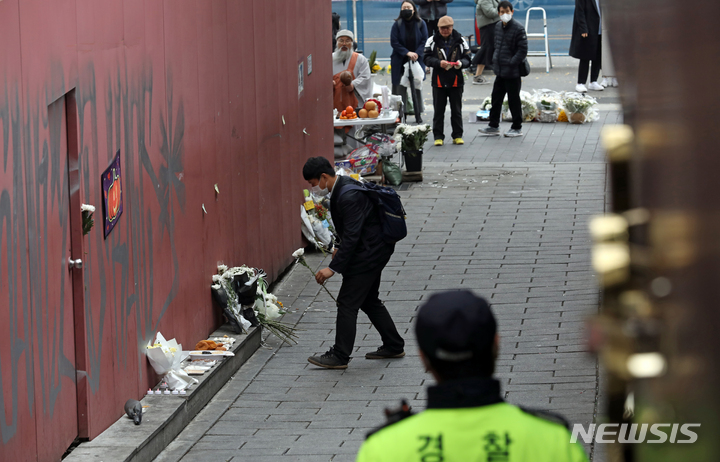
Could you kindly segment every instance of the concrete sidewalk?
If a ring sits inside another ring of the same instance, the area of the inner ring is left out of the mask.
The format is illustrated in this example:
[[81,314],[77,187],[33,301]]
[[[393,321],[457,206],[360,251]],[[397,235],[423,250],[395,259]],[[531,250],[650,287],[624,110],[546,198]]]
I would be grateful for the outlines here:
[[[460,287],[472,289],[490,300],[499,323],[501,348],[497,371],[507,401],[563,413],[572,423],[591,424],[600,411],[599,372],[596,360],[584,353],[583,319],[597,312],[599,292],[590,267],[588,218],[606,210],[606,168],[598,139],[602,125],[621,122],[620,112],[601,112],[600,121],[585,125],[526,123],[522,139],[476,137],[478,125],[465,124],[465,146],[425,147],[424,181],[401,192],[408,214],[409,237],[399,243],[382,279],[381,294],[407,343],[405,359],[365,361],[364,354],[380,345],[379,336],[361,312],[354,358],[346,371],[318,369],[306,362],[308,356],[326,351],[334,343],[335,305],[303,266],[295,266],[274,290],[290,311],[283,321],[297,323],[301,339],[297,346],[281,346],[274,337],[267,338],[267,348],[261,348],[166,450],[155,460],[162,461],[285,461],[353,461],[367,431],[383,422],[383,408],[396,405],[405,397],[417,412],[425,407],[425,387],[433,382],[419,361],[412,326],[418,306],[434,291]],[[307,259],[314,268],[326,267],[328,259],[313,253]],[[596,461],[605,460],[602,449],[587,445],[588,454]],[[555,67],[565,86],[572,84],[573,74]],[[339,275],[328,281],[329,290],[336,294],[341,282]],[[476,86],[471,90],[479,99],[490,86]]]

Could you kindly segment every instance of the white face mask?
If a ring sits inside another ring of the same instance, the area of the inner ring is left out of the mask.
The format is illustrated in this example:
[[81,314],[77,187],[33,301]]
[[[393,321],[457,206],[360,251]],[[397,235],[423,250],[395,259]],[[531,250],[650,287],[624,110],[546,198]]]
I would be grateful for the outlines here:
[[326,188],[321,189],[319,186],[313,186],[312,189],[312,193],[317,196],[320,197],[324,197],[328,195],[330,191]]
[[502,22],[507,23],[511,20],[513,15],[508,13],[504,14],[499,16]]

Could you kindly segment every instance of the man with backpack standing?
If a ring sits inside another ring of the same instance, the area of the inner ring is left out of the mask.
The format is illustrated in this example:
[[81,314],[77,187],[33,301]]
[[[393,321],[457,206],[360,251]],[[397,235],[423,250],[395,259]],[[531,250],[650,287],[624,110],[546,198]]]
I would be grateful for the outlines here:
[[346,369],[353,351],[358,311],[363,310],[380,334],[383,343],[376,351],[365,354],[366,359],[377,359],[400,358],[404,356],[404,343],[387,309],[379,298],[379,290],[382,272],[394,251],[394,243],[388,241],[400,238],[399,234],[388,240],[386,225],[371,194],[388,194],[383,191],[372,190],[368,191],[352,178],[345,176],[337,176],[330,162],[323,157],[312,157],[307,160],[303,168],[303,176],[317,196],[330,196],[330,208],[335,229],[340,241],[329,266],[317,272],[316,280],[320,285],[337,273],[342,273],[343,281],[338,297],[335,344],[326,353],[308,358],[310,364],[329,369]]
[[501,1],[498,5],[498,11],[501,21],[496,24],[495,37],[495,47],[493,61],[493,67],[496,77],[492,93],[492,103],[489,126],[478,130],[484,136],[496,136],[500,134],[499,125],[504,98],[507,93],[513,123],[510,130],[505,133],[504,137],[517,137],[522,136],[522,104],[520,98],[520,94],[522,82],[520,66],[524,65],[527,56],[528,48],[527,34],[523,25],[513,19],[513,5],[508,1]]

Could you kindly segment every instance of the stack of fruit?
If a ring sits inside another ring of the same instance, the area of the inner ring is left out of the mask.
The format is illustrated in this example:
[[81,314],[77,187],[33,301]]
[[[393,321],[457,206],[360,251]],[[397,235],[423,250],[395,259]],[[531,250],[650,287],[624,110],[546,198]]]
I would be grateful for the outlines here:
[[349,106],[344,110],[343,110],[338,118],[341,119],[356,119],[359,117],[358,116],[354,109],[350,106]]
[[363,108],[359,110],[358,114],[360,118],[378,118],[379,115],[380,103],[376,100],[371,99],[366,102]]

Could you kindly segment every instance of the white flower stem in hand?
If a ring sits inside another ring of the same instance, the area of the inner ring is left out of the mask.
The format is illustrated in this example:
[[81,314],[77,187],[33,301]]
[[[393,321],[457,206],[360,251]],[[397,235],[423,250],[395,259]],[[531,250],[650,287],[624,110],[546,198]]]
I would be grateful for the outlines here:
[[[304,258],[304,249],[298,249],[298,251],[294,252],[293,255],[297,260],[297,261],[310,270],[312,274],[316,277],[316,273],[307,263]],[[337,303],[336,298],[331,294],[323,282],[322,286],[331,298]]]

